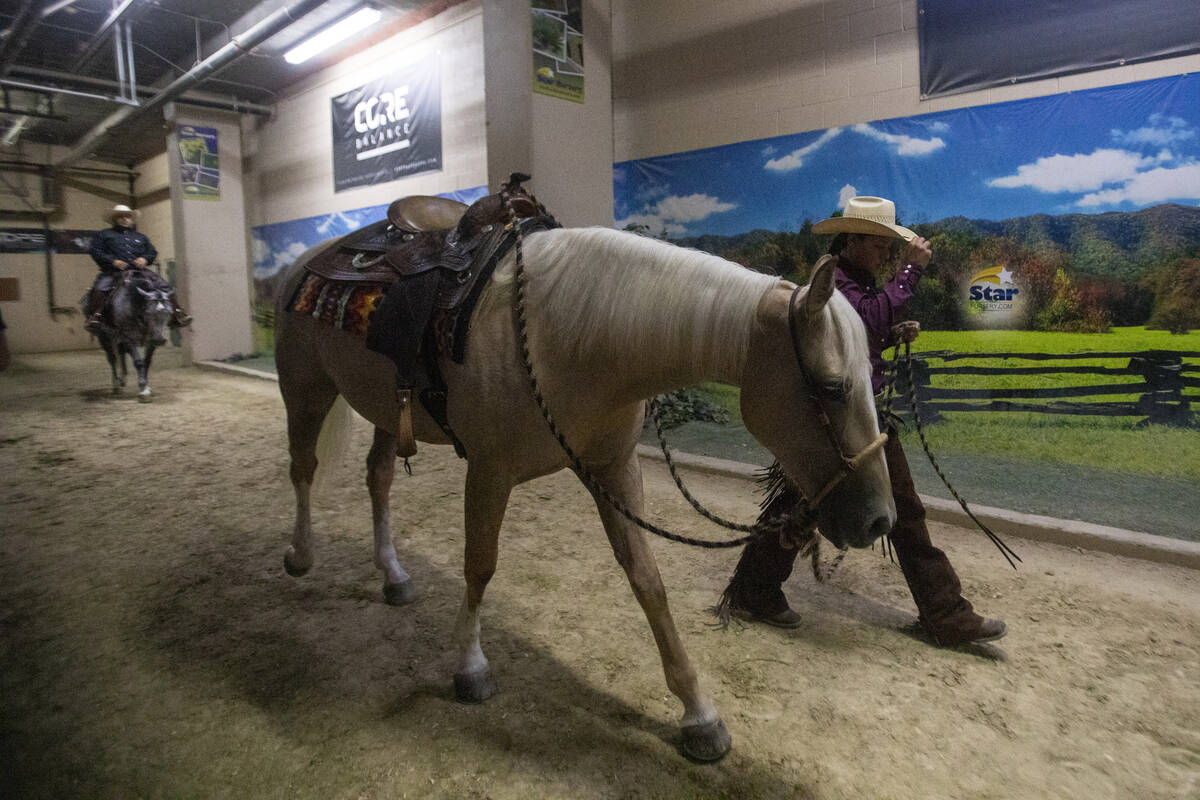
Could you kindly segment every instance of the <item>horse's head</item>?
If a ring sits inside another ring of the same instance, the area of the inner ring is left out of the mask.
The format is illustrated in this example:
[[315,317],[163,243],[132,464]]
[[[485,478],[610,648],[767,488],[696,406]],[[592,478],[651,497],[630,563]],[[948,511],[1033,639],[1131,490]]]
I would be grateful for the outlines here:
[[826,259],[819,265],[809,286],[796,292],[784,285],[768,292],[761,300],[742,382],[741,405],[746,428],[775,455],[791,481],[809,498],[817,498],[818,524],[823,535],[837,546],[865,547],[890,530],[896,518],[872,394],[866,335],[862,322],[845,298],[834,289],[834,259]]
[[167,339],[168,326],[173,310],[173,304],[171,299],[174,289],[148,289],[136,285],[136,290],[142,299],[141,319],[145,327],[148,339],[154,342],[161,343]]

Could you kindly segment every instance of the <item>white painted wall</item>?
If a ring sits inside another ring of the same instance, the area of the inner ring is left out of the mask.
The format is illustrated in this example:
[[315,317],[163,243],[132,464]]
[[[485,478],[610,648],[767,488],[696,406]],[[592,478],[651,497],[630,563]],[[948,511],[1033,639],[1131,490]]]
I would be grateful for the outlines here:
[[[479,1],[461,3],[325,70],[292,88],[275,106],[276,113],[269,119],[255,118],[244,123],[249,227],[381,204],[412,194],[438,194],[487,184],[482,11]],[[331,98],[406,66],[431,57],[440,60],[442,123],[442,170],[413,175],[388,183],[333,192]]]
[[585,102],[581,104],[540,94],[532,94],[532,168],[534,192],[564,226],[613,225],[613,154],[611,0],[582,0],[585,84],[584,91]]
[[612,178],[613,174],[611,0],[582,0],[585,75],[584,104],[532,93],[532,46],[530,5],[527,0],[484,0],[488,178],[493,192],[516,170],[533,176],[530,188],[560,223],[569,226],[612,225]]
[[916,0],[684,0],[612,0],[614,57],[613,84],[615,161],[622,161],[850,124],[1027,98],[1167,76],[1200,70],[1200,54],[925,100],[919,96]]
[[[243,180],[240,119],[234,113],[169,106],[165,111],[171,132],[167,144],[168,177],[170,184],[170,205],[179,300],[195,320],[181,338],[185,361],[218,359],[254,351],[251,321],[249,255]],[[220,172],[219,199],[206,200],[185,196],[180,176],[180,157],[176,129],[186,125],[216,129]]]

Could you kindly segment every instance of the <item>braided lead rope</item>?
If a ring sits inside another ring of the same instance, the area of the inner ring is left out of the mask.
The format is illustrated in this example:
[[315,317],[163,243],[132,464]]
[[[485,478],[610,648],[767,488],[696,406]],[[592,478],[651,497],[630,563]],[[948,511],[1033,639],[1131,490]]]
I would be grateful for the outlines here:
[[525,290],[526,282],[523,257],[523,232],[507,191],[502,191],[502,197],[516,235],[514,279],[515,285],[514,306],[519,344],[534,399],[550,430],[568,457],[574,471],[591,491],[602,498],[615,510],[631,522],[648,531],[668,540],[705,548],[724,548],[742,546],[761,534],[761,529],[751,526],[739,526],[736,530],[751,531],[750,535],[736,539],[718,541],[697,539],[676,534],[644,520],[608,491],[582,462],[566,441],[553,418],[544,400],[532,363],[528,337]]
[[[1016,569],[1013,559],[1021,561],[1020,557],[996,534],[976,517],[966,502],[952,486],[942,471],[928,444],[918,409],[911,364],[911,343],[904,342],[904,363],[907,379],[907,396],[921,444],[930,462],[938,476],[964,511],[988,537],[1006,559],[1011,566]],[[899,359],[899,345],[896,349],[896,359]]]
[[807,534],[811,536],[816,523],[810,506],[804,500],[789,513],[768,521],[760,521],[751,526],[729,521],[708,510],[690,493],[683,483],[663,431],[657,398],[652,398],[649,402],[649,411],[668,470],[681,494],[698,513],[718,525],[733,530],[751,533],[781,532],[794,523],[799,523],[802,529],[800,534],[788,534],[798,539]]

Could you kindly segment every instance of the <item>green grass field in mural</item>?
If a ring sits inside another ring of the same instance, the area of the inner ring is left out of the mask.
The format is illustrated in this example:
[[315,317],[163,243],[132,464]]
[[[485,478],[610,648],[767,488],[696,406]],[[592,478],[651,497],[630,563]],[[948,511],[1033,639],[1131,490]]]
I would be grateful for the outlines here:
[[[926,427],[928,439],[937,453],[977,454],[1050,464],[1063,464],[1140,475],[1200,480],[1200,430],[1140,425],[1142,417],[1071,416],[1028,412],[945,412],[944,420]],[[1154,349],[1200,352],[1200,332],[1178,335],[1137,328],[1116,328],[1108,334],[1070,334],[1015,331],[923,332],[917,341],[919,351],[1054,353],[1131,352]],[[1129,381],[1140,385],[1140,376],[1069,375],[977,376],[934,375],[933,385],[942,388],[1037,388],[1063,385],[1064,380],[1076,386]],[[718,384],[706,384],[701,388],[707,397],[730,412],[732,425],[741,426],[738,389]],[[1071,360],[1071,365],[1116,365],[1120,360],[1106,359]],[[920,447],[915,430],[901,432],[907,447]],[[1127,395],[1105,395],[1106,400],[1136,400],[1138,392]],[[1200,359],[1185,359],[1185,363],[1200,364]]]

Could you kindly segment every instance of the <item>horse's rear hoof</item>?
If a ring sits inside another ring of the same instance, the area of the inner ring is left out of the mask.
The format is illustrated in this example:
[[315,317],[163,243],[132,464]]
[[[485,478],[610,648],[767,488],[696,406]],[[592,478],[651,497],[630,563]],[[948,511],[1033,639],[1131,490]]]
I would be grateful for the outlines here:
[[139,392],[138,398],[139,402],[146,403],[151,402],[152,396],[149,391]]
[[461,674],[454,674],[454,685],[456,698],[458,702],[466,704],[478,704],[494,695],[499,690],[489,670],[485,670],[479,673]]
[[310,568],[297,566],[292,562],[293,554],[289,548],[284,557],[284,564],[285,570],[290,577],[301,577],[307,574]]
[[731,738],[722,720],[718,719],[713,722],[697,725],[687,726],[682,729],[683,737],[682,749],[685,756],[695,761],[706,763],[718,761],[726,755],[731,748]]
[[412,579],[394,584],[385,584],[383,588],[384,597],[387,604],[395,606],[401,606],[409,604],[417,599],[417,593]]

